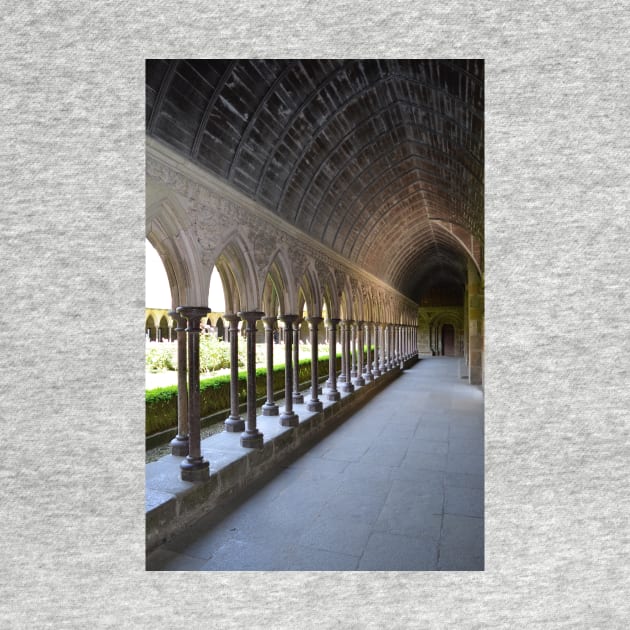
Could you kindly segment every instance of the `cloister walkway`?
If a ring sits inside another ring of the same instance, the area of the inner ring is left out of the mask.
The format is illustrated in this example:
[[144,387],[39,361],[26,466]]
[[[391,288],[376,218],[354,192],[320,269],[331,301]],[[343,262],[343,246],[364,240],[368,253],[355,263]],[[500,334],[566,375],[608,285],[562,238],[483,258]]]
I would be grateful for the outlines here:
[[238,504],[214,512],[151,553],[147,559],[147,570],[399,570],[484,570],[484,458],[483,397],[481,389],[460,378],[458,358],[434,357],[422,359],[308,452],[280,471],[274,478]]

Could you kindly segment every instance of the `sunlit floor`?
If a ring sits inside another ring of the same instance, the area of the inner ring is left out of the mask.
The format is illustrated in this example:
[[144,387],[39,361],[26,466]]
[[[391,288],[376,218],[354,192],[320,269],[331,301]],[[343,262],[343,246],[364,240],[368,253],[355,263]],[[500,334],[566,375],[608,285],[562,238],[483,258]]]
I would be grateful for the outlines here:
[[284,469],[268,483],[239,504],[207,516],[147,557],[147,570],[202,570],[207,571],[266,570],[380,570],[384,571],[463,570],[484,570],[484,439],[482,391],[459,377],[459,358],[431,357],[422,359],[311,450]]

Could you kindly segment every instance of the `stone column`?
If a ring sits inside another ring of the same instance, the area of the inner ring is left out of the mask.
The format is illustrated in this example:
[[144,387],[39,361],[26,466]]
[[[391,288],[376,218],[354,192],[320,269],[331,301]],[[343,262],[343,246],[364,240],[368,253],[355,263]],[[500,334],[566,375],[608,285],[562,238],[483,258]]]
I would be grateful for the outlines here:
[[383,373],[389,371],[388,346],[388,333],[387,324],[383,323],[381,326],[382,332],[382,337],[381,335],[382,343],[382,365],[381,370]]
[[349,333],[351,336],[351,342],[352,346],[351,359],[352,360],[350,376],[353,381],[358,375],[357,368],[357,324],[353,323],[349,328]]
[[318,398],[319,383],[318,382],[318,326],[323,321],[323,317],[309,317],[307,320],[309,326],[311,349],[311,399],[307,404],[308,411],[321,411],[323,407],[322,403]]
[[300,393],[299,386],[299,333],[300,325],[303,320],[299,317],[293,324],[293,335],[292,333],[293,341],[293,404],[304,404],[304,399],[303,394]]
[[326,396],[329,401],[335,401],[340,400],[340,394],[336,386],[336,348],[337,344],[336,339],[336,334],[337,326],[341,320],[339,319],[329,319],[328,324],[329,352],[329,377],[327,383],[327,388]]
[[378,323],[373,323],[374,329],[374,346],[373,369],[373,374],[375,378],[381,376],[380,365],[380,341],[379,337],[380,333],[380,327]]
[[176,437],[170,442],[171,450],[171,454],[175,456],[184,456],[188,455],[189,449],[188,424],[188,419],[187,370],[186,365],[187,361],[185,325],[185,320],[175,311],[170,311],[169,315],[173,320],[176,325],[175,329],[177,337],[177,360],[178,374],[177,413],[178,425]]
[[379,325],[379,332],[381,339],[381,362],[379,366],[382,374],[386,374],[384,373],[387,372],[387,356],[385,346],[385,340],[386,342],[385,332],[386,330],[384,322]]
[[228,334],[230,346],[230,414],[224,423],[224,427],[227,432],[241,432],[245,430],[245,421],[240,417],[239,404],[238,362],[238,343],[239,333],[238,328],[239,316],[235,314],[227,314],[222,317],[229,322],[229,327]]
[[363,386],[366,382],[363,376],[364,343],[364,322],[360,321],[356,321],[357,329],[357,377],[353,380],[354,386]]
[[408,336],[408,330],[409,330],[407,325],[406,325],[404,326],[403,327],[403,357],[406,361],[409,355]]
[[401,324],[398,328],[398,353],[400,368],[404,370],[403,342],[402,344],[403,338],[403,327]]
[[353,324],[352,320],[344,320],[341,324],[343,331],[343,347],[342,351],[346,357],[346,361],[343,363],[345,371],[344,377],[344,381],[340,386],[340,391],[347,393],[353,392],[355,388],[350,377],[350,343],[352,324]]
[[346,331],[344,324],[340,320],[339,329],[339,333],[341,348],[341,370],[336,382],[340,385],[346,382],[346,362],[350,360],[349,356],[346,355],[346,343],[345,339]]
[[294,324],[298,319],[298,315],[284,315],[278,319],[285,324],[284,339],[285,337],[285,408],[280,417],[280,422],[282,426],[297,426],[299,423],[299,419],[292,409],[293,400],[292,396],[293,384],[292,351],[292,329]]
[[188,324],[186,329],[188,345],[188,417],[189,439],[189,451],[187,457],[180,463],[181,479],[185,481],[202,481],[209,478],[209,462],[201,455],[200,418],[200,390],[199,367],[199,349],[200,319],[211,310],[206,307],[180,306],[175,311],[187,320]]
[[256,420],[256,322],[264,316],[264,312],[251,311],[247,312],[241,312],[237,314],[246,322],[247,375],[247,408],[246,425],[244,433],[242,433],[240,441],[242,446],[248,448],[262,448],[263,444],[263,434],[258,430]]
[[273,327],[276,321],[276,317],[271,316],[261,318],[265,327],[266,357],[266,362],[267,374],[266,379],[267,399],[265,403],[262,407],[262,414],[266,416],[274,416],[279,415],[279,407],[274,402],[274,390],[273,383],[274,379],[273,372]]
[[365,322],[366,340],[366,361],[364,377],[366,383],[373,382],[374,378],[372,371],[372,366],[371,357],[372,353],[371,348],[371,330],[372,322]]

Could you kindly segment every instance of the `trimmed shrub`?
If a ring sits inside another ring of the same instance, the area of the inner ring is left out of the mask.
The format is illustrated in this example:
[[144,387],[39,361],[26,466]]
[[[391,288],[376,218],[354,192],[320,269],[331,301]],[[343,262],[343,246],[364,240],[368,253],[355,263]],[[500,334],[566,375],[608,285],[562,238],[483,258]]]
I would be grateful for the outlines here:
[[148,435],[165,430],[177,425],[177,385],[169,386],[147,390],[145,394],[146,411],[145,426],[146,435]]
[[[146,418],[145,427],[146,435],[151,435],[177,426],[177,385],[146,390],[145,398],[146,406]],[[200,380],[200,416],[204,417],[224,410],[227,418],[230,407],[230,375],[221,375]],[[256,398],[263,398],[266,394],[266,368],[257,368],[256,373]],[[311,362],[307,358],[298,362],[298,375],[300,383],[308,382],[311,377]],[[284,389],[284,365],[276,365],[273,371],[273,387],[276,392]],[[247,392],[246,371],[238,373],[239,389],[239,404],[246,402]],[[318,364],[318,376],[324,376],[328,375],[329,362],[327,357],[320,357]],[[340,366],[340,355],[337,355],[337,370]]]
[[170,344],[156,344],[149,347],[146,353],[146,365],[150,372],[158,372],[166,370],[176,370],[176,360],[174,356],[174,347]]

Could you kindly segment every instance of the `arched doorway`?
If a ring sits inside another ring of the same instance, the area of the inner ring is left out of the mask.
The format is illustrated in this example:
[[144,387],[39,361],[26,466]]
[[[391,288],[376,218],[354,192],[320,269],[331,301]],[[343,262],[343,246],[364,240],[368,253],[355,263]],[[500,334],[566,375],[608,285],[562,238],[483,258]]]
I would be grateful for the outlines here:
[[146,319],[145,326],[146,332],[148,333],[150,341],[156,341],[156,330],[155,323],[153,318],[150,314]]
[[442,328],[442,354],[445,356],[455,356],[455,332],[453,326],[450,324],[445,324]]
[[160,322],[159,327],[157,331],[157,341],[169,341],[169,334],[168,321],[166,317],[162,315]]
[[225,330],[224,323],[221,317],[217,320],[217,338],[220,340],[225,340]]

